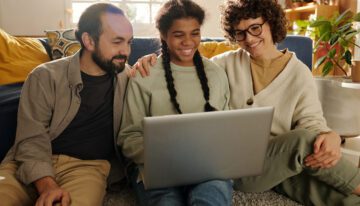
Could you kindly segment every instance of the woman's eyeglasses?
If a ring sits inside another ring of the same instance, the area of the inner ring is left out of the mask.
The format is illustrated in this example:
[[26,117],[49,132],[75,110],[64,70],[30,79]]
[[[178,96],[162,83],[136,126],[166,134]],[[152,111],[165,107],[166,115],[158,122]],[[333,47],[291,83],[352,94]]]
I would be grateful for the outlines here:
[[234,35],[235,33],[235,40],[238,41],[242,41],[246,39],[247,32],[253,36],[257,36],[261,35],[262,31],[262,27],[265,23],[266,21],[261,24],[254,24],[248,27],[247,29],[243,30],[235,30]]

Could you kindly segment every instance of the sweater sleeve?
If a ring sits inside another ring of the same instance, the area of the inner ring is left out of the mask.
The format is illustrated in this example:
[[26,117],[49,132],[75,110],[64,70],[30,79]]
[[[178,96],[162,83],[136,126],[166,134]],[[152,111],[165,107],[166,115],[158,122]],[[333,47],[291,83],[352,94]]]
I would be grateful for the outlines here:
[[224,90],[225,98],[226,100],[224,105],[223,110],[229,110],[230,108],[229,109],[230,97],[230,91],[227,79],[226,78],[226,83],[224,85]]
[[127,89],[125,100],[122,120],[120,133],[118,139],[118,144],[121,146],[123,154],[128,158],[132,159],[136,164],[144,164],[144,156],[143,133],[143,128],[142,121],[145,116],[149,113],[150,97],[149,93],[134,79],[130,79]]
[[222,84],[221,84],[223,88],[223,92],[225,100],[224,105],[222,109],[225,110],[229,110],[230,97],[230,93],[229,82],[226,74],[224,70],[221,69],[220,73],[220,77]]
[[304,72],[303,79],[299,88],[302,88],[302,92],[297,103],[294,113],[293,118],[293,122],[295,122],[295,128],[304,128],[312,131],[319,132],[323,132],[330,131],[326,124],[326,121],[324,117],[320,101],[318,95],[317,89],[314,78],[307,68],[305,68],[306,72]]
[[225,70],[226,66],[226,57],[224,53],[220,54],[219,54],[209,59],[212,61],[212,62],[216,64],[221,68]]
[[15,154],[14,159],[19,163],[19,167],[17,171],[17,176],[21,182],[27,185],[43,177],[48,176],[54,177],[54,173],[52,165],[52,160],[51,141],[49,135],[49,125],[52,117],[51,96],[52,92],[45,89],[46,88],[50,88],[50,85],[43,86],[44,83],[35,73],[31,73],[23,86],[19,106],[17,123],[17,131],[15,143]]

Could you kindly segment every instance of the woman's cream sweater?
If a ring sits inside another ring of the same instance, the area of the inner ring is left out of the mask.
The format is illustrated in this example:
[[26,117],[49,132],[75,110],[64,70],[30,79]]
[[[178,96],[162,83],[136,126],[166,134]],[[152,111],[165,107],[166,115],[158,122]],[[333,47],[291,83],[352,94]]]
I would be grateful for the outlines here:
[[265,88],[254,96],[252,77],[250,66],[250,54],[241,48],[235,51],[231,51],[218,55],[211,59],[226,71],[230,87],[230,108],[234,109],[255,107],[268,106],[274,106],[275,110],[271,132],[274,137],[289,131],[295,128],[304,128],[318,132],[331,130],[326,125],[318,95],[314,79],[310,70],[298,59],[294,53],[288,63],[280,74]]

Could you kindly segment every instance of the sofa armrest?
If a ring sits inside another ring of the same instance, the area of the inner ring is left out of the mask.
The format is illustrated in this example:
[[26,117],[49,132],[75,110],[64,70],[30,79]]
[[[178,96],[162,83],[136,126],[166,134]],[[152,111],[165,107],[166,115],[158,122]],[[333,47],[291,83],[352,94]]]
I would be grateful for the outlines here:
[[3,159],[7,152],[13,144],[15,139],[17,114],[19,99],[21,91],[22,83],[12,84],[8,85],[0,86],[0,134],[0,161]]

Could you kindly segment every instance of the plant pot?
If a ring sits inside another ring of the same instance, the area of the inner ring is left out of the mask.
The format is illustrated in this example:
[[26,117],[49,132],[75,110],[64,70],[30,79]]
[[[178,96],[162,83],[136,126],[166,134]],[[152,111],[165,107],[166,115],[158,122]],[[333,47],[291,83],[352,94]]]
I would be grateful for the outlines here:
[[355,136],[360,135],[360,84],[352,83],[350,79],[343,78],[339,77],[316,77],[315,80],[317,86],[319,97],[327,124],[331,129],[335,131],[342,136]]
[[360,83],[360,61],[353,61],[352,67],[351,70],[351,74],[352,82]]

